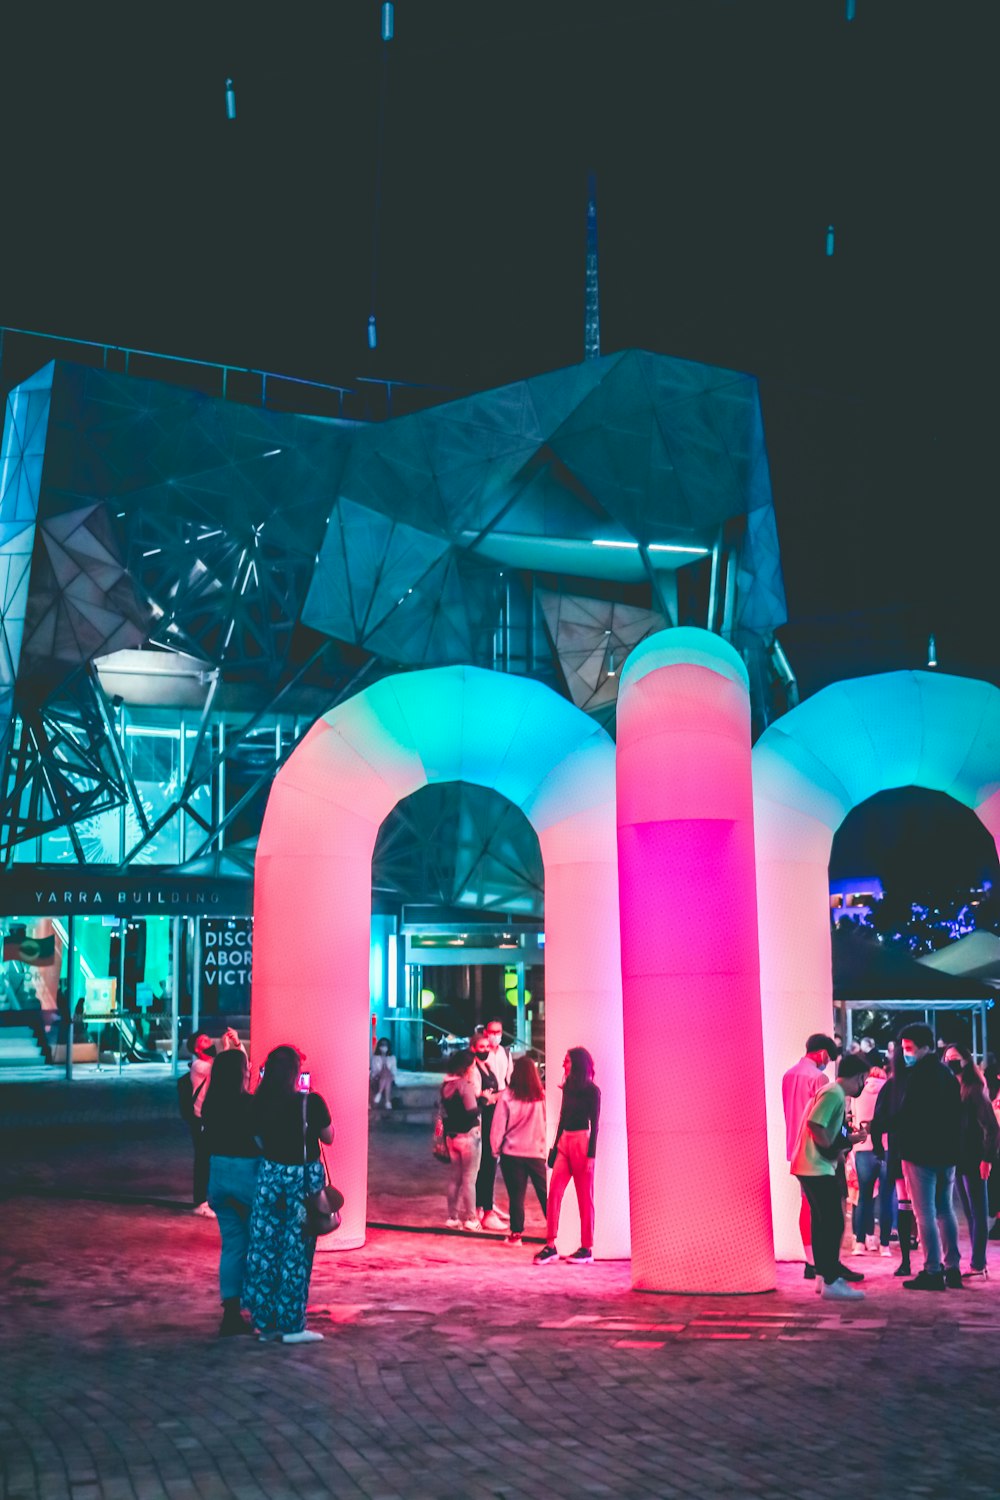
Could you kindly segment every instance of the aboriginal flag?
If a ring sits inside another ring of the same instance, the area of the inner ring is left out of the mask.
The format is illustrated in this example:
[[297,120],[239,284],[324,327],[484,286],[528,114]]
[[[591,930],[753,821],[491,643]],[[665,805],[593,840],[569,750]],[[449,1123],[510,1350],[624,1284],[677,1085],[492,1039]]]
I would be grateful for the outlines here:
[[33,966],[47,966],[55,963],[55,938],[53,934],[38,938],[25,935],[7,936],[3,942],[3,959],[16,961]]

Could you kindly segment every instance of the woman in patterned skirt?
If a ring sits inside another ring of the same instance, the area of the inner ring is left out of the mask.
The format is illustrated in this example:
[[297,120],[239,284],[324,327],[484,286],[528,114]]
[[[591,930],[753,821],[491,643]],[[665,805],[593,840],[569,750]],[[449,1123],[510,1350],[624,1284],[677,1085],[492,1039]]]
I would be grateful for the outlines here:
[[325,1182],[319,1143],[330,1144],[334,1138],[330,1112],[322,1096],[308,1089],[308,1075],[302,1075],[303,1054],[293,1046],[278,1046],[268,1055],[260,1084],[254,1096],[254,1129],[262,1150],[250,1226],[250,1238],[242,1300],[262,1339],[295,1344],[321,1340],[323,1334],[305,1328],[306,1307],[316,1239],[304,1235],[306,1197],[320,1190]]

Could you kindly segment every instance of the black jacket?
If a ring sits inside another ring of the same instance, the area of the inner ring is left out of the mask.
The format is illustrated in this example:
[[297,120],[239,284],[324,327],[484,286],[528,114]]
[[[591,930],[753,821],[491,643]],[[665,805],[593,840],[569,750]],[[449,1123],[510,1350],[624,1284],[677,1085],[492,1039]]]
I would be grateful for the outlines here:
[[956,1166],[959,1159],[961,1102],[958,1082],[935,1054],[929,1053],[906,1072],[902,1100],[891,1121],[890,1132],[893,1151],[902,1161],[929,1167]]
[[960,1130],[959,1167],[971,1174],[977,1173],[981,1162],[995,1163],[1000,1136],[995,1114],[986,1094],[977,1091],[969,1093],[961,1103]]

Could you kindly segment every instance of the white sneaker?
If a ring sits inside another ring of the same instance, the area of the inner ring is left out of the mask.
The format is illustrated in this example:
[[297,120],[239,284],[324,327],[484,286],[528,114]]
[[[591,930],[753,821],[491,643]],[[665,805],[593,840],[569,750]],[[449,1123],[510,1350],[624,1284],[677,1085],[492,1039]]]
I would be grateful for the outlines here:
[[508,1225],[495,1211],[491,1210],[483,1215],[480,1223],[483,1230],[490,1232],[499,1232],[507,1230]]
[[838,1300],[863,1300],[865,1295],[864,1291],[845,1282],[841,1277],[834,1282],[830,1284],[823,1283],[822,1296],[827,1299]]
[[463,1227],[467,1232],[482,1232],[483,1226],[479,1219],[470,1219],[465,1221]]
[[891,1258],[893,1257],[893,1253],[891,1245],[880,1245],[879,1250],[880,1257]]
[[852,1256],[865,1254],[867,1248],[865,1242],[862,1240],[855,1239],[852,1247],[849,1249],[848,1254]]
[[462,1221],[458,1218],[448,1218],[445,1222],[446,1227],[450,1229],[459,1229],[462,1225]]
[[193,1214],[196,1216],[208,1218],[208,1217],[215,1218],[216,1214],[206,1202],[196,1205],[193,1209]]
[[303,1344],[316,1342],[324,1340],[324,1334],[315,1330],[305,1329],[298,1332],[281,1334],[281,1342],[285,1344]]
[[879,1242],[876,1236],[872,1235],[866,1238],[865,1245],[868,1252],[873,1253],[877,1253],[879,1249]]

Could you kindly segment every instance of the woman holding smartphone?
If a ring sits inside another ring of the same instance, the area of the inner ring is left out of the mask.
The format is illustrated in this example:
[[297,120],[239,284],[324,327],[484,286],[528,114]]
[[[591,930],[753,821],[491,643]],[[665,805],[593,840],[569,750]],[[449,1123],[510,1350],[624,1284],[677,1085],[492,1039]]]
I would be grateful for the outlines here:
[[319,1146],[333,1142],[331,1115],[323,1097],[309,1089],[309,1075],[301,1070],[305,1058],[296,1047],[279,1045],[268,1055],[254,1100],[254,1127],[262,1152],[252,1212],[243,1301],[262,1339],[295,1344],[322,1340],[323,1334],[305,1328],[306,1307],[315,1247],[315,1236],[305,1237],[306,1198],[323,1188],[324,1175]]

